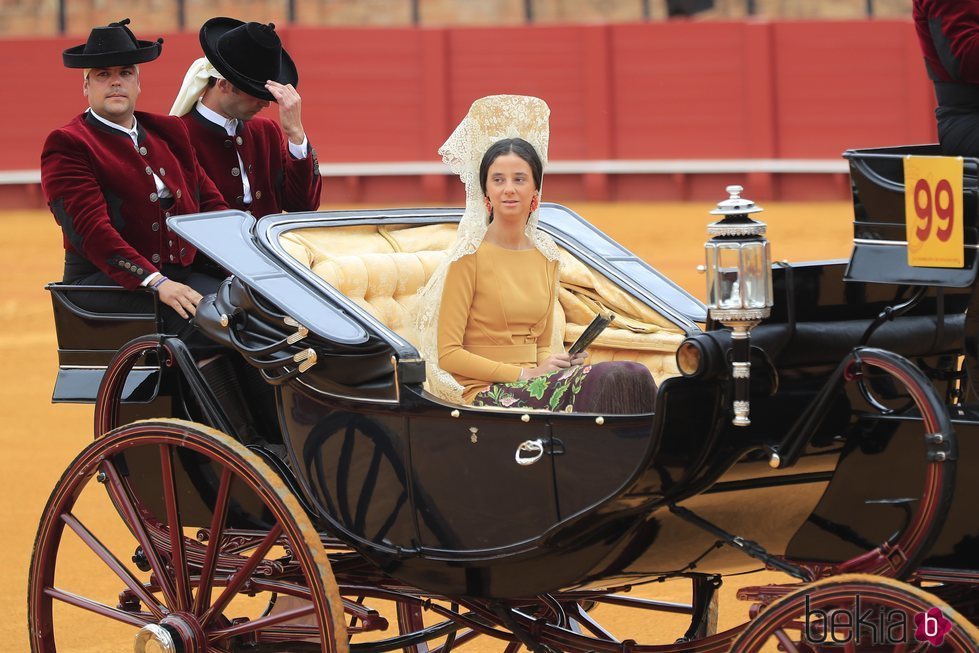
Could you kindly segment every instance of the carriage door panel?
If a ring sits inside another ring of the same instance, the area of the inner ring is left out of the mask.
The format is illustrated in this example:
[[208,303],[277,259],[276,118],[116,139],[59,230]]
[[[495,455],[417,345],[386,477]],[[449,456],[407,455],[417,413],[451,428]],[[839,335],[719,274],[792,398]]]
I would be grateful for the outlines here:
[[[557,513],[554,492],[553,464],[549,449],[549,429],[545,417],[535,415],[524,423],[521,413],[462,410],[460,417],[426,415],[411,419],[411,457],[413,498],[421,543],[425,548],[461,551],[503,547],[539,536],[556,522]],[[534,463],[522,465],[514,461],[518,447],[528,441],[532,443],[541,442],[542,452],[531,444],[523,454],[526,459],[538,458]]]
[[644,458],[650,443],[651,418],[647,417],[625,417],[609,416],[600,418],[598,425],[595,416],[554,414],[550,417],[555,453],[554,457],[556,488],[559,516],[563,520],[591,507],[615,493],[630,478]]

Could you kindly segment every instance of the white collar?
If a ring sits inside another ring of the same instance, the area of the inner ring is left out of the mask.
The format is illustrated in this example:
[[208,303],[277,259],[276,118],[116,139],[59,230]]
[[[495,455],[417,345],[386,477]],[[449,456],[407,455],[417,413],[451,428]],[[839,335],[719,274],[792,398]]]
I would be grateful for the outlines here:
[[233,118],[226,118],[203,104],[202,100],[198,100],[196,107],[199,113],[206,119],[224,129],[230,135],[236,133],[238,124],[238,120]]
[[87,110],[92,116],[102,123],[108,126],[123,132],[131,137],[135,141],[138,136],[138,125],[134,114],[133,119],[133,127],[130,129],[123,127],[102,117],[90,107]]

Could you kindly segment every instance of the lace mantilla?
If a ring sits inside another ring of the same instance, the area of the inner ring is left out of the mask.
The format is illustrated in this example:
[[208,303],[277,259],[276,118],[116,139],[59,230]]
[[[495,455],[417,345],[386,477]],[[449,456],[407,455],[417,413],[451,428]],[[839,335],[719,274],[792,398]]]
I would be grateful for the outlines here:
[[[546,169],[549,137],[549,108],[543,100],[530,96],[498,95],[482,98],[474,102],[466,116],[438,151],[445,163],[459,176],[466,189],[466,207],[459,225],[456,240],[448,250],[446,259],[436,270],[420,294],[414,321],[420,338],[420,352],[426,361],[429,391],[451,402],[462,403],[462,387],[451,374],[438,367],[438,318],[448,265],[464,256],[475,253],[484,238],[488,224],[488,215],[479,181],[479,165],[486,150],[494,143],[502,139],[518,137],[528,141],[536,150]],[[529,240],[550,260],[560,260],[559,250],[551,238],[538,230],[539,208],[529,216],[525,232]]]

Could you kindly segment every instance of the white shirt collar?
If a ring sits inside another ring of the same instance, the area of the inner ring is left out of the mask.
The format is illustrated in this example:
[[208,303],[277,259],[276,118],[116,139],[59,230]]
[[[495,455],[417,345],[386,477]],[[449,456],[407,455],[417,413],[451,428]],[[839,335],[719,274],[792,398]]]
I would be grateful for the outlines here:
[[90,108],[86,110],[95,118],[102,123],[110,127],[120,131],[130,136],[134,143],[138,143],[138,125],[135,116],[133,116],[133,125],[131,129],[128,129],[110,121],[102,117]]
[[229,135],[233,135],[237,132],[238,120],[233,118],[226,118],[204,105],[202,101],[198,100],[196,107],[198,112],[206,119],[224,129]]

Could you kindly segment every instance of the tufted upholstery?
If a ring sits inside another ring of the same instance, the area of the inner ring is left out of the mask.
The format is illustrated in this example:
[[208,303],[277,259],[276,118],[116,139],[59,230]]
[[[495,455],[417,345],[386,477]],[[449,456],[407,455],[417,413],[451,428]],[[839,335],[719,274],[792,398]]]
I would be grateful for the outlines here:
[[[444,252],[455,238],[455,224],[414,226],[311,228],[292,231],[282,235],[280,242],[287,252],[380,321],[410,342],[419,342],[411,318],[419,292],[444,256]],[[654,311],[595,272],[566,252],[562,252],[560,307],[556,322],[566,344],[573,342],[594,316],[596,307],[602,305],[620,316],[589,348],[590,362],[596,363],[608,360],[635,360],[650,368],[658,384],[677,373],[674,354],[684,336],[680,330]]]

